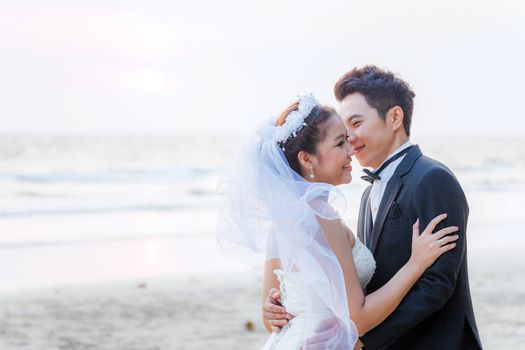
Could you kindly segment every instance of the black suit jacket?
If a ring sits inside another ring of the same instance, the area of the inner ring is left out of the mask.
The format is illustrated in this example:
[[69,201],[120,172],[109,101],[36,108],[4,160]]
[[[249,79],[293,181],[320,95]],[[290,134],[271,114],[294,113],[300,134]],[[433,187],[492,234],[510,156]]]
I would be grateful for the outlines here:
[[[386,187],[367,245],[375,257],[377,266],[375,274],[367,287],[367,293],[371,293],[383,286],[408,260],[411,254],[412,226],[416,219],[420,218],[420,230],[423,231],[431,220],[439,214],[447,213],[448,217],[435,230],[454,225],[459,227],[459,238],[456,248],[444,254],[429,268],[412,288],[395,311],[382,323],[361,337],[366,349],[418,349],[461,350],[481,348],[470,295],[467,266],[467,242],[466,231],[469,208],[463,190],[452,172],[444,165],[423,155],[419,147],[415,145],[402,160]],[[365,190],[362,198],[358,224],[358,237],[363,241],[365,230],[369,230],[372,224],[368,203],[371,186]]]

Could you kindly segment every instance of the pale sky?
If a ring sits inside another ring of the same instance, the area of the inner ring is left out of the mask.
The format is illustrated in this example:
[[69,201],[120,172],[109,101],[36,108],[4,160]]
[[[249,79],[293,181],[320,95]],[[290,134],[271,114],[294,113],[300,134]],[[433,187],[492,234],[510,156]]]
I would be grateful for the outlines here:
[[411,84],[416,93],[413,133],[436,136],[453,134],[498,135],[525,135],[524,89],[525,75],[525,1],[460,1],[456,0],[426,1],[295,1],[285,0],[119,1],[21,0],[1,3],[0,11],[0,132],[49,133],[117,133],[241,132],[253,130],[261,120],[278,114],[300,94],[312,92],[324,103],[338,107],[332,92],[334,82],[346,71],[355,66],[374,64],[396,71]]

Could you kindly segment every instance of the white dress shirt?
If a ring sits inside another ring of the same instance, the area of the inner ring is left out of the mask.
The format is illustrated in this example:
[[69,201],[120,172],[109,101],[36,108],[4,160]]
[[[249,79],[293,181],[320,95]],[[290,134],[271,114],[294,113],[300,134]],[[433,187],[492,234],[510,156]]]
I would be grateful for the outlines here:
[[[372,217],[373,222],[375,223],[376,216],[385,190],[389,180],[393,175],[398,165],[399,165],[406,155],[404,155],[393,162],[383,169],[379,176],[382,178],[373,182],[372,187],[369,198]],[[413,143],[409,140],[401,146],[396,150],[389,155],[385,160],[377,169],[385,162],[392,157],[403,150],[413,145]]]

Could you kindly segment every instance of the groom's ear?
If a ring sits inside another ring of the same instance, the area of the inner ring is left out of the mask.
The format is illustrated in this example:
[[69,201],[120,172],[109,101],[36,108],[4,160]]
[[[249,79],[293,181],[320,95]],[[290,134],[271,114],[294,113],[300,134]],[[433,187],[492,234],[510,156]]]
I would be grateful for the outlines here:
[[387,118],[391,121],[393,130],[396,131],[401,128],[403,128],[403,124],[404,114],[403,109],[399,106],[393,106],[387,113]]

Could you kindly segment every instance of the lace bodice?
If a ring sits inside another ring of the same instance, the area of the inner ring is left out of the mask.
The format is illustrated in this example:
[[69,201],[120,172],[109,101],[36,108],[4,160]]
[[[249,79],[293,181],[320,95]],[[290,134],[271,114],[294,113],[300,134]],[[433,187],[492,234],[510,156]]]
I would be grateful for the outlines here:
[[362,288],[364,289],[370,281],[375,271],[376,265],[375,260],[371,252],[360,240],[356,238],[354,247],[352,251],[354,262],[359,278]]
[[[323,301],[319,299],[314,293],[304,286],[301,276],[301,272],[284,272],[281,268],[273,271],[280,282],[281,300],[287,311],[293,315],[297,315],[305,311],[305,305],[310,305],[311,308],[321,314],[326,307]],[[369,249],[358,239],[356,239],[352,252],[355,266],[357,271],[361,286],[364,289],[371,279],[375,271],[375,261],[373,256]]]

